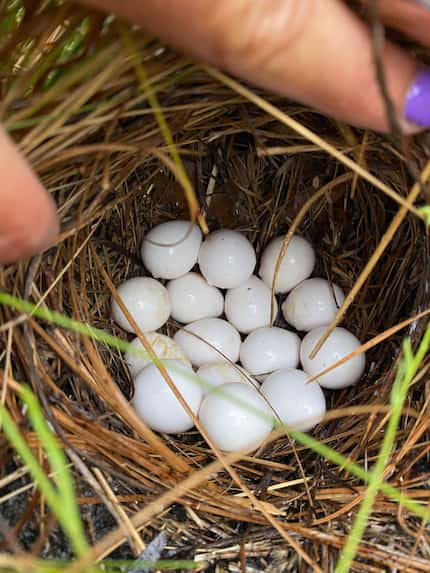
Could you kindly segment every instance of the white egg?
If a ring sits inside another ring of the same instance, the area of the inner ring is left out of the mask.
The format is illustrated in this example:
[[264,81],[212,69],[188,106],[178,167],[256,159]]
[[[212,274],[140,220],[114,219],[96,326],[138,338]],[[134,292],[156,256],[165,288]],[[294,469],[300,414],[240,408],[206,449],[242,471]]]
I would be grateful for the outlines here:
[[[288,245],[287,250],[282,260],[277,277],[275,288],[275,293],[286,293],[312,274],[315,264],[315,253],[310,243],[302,237],[294,235]],[[267,285],[271,288],[278,259],[285,236],[280,236],[272,240],[263,252],[259,271],[259,275]]]
[[242,343],[240,351],[240,361],[249,373],[253,375],[261,375],[269,373],[282,368],[296,368],[299,362],[300,338],[296,334],[284,329],[276,327],[264,327],[251,332]]
[[[145,277],[137,277],[128,280],[121,284],[117,290],[119,295],[133,318],[136,322],[141,331],[145,332],[157,330],[167,322],[170,314],[170,302],[167,290],[162,284],[153,278]],[[112,317],[123,329],[129,332],[135,332],[115,300],[112,299],[112,305],[111,309]]]
[[[225,313],[227,320],[237,328],[241,332],[246,334],[256,329],[270,324],[271,302],[271,293],[270,289],[264,282],[254,275],[238,287],[228,290],[226,294],[225,303]],[[278,311],[278,305],[275,298],[273,318],[275,319]]]
[[142,242],[141,251],[142,260],[145,266],[155,278],[173,279],[183,275],[192,269],[192,267],[196,264],[199,250],[202,240],[202,234],[199,228],[195,225],[191,225],[189,221],[176,220],[163,223],[156,226],[148,232]]
[[336,284],[330,284],[327,280],[320,278],[310,278],[297,285],[289,294],[282,306],[282,310],[285,320],[298,330],[303,331],[309,331],[322,326],[327,326],[334,318],[340,305],[343,303],[345,297],[343,291]]
[[223,313],[224,307],[224,298],[220,290],[213,286],[209,285],[205,279],[198,273],[191,272],[169,282],[167,286],[170,298],[171,306],[171,316],[176,320],[183,323],[189,323],[204,318],[218,317]]
[[238,361],[241,341],[238,331],[230,324],[226,321],[218,318],[208,318],[199,320],[187,325],[181,329],[175,334],[174,339],[194,365],[199,367],[205,364],[219,363],[228,360],[234,363]]
[[301,370],[286,368],[277,371],[271,374],[264,382],[261,387],[261,391],[267,399],[282,423],[293,429],[301,431],[309,431],[323,419],[326,412],[326,403],[324,394],[321,388],[317,382],[309,382],[310,377],[306,373]]
[[222,363],[210,364],[203,365],[197,370],[197,374],[206,384],[201,386],[204,396],[219,386],[229,383],[241,383],[252,384],[257,387],[258,385],[245,370],[236,364],[231,364],[227,362]]
[[[165,335],[155,332],[146,332],[145,337],[151,346],[156,356],[161,360],[170,359],[175,359],[180,361],[191,368],[191,363],[180,348],[173,339]],[[131,347],[124,355],[125,361],[131,374],[134,378],[143,368],[152,363],[152,361],[138,337],[137,337],[130,343]]]
[[[149,364],[135,377],[135,393],[133,399],[133,405],[138,415],[148,426],[157,431],[167,433],[177,433],[184,432],[192,428],[194,424],[192,419],[183,407],[158,369],[155,364]],[[193,413],[197,415],[202,398],[202,392],[199,384],[195,381],[192,369],[186,366],[182,362],[175,360],[166,360],[163,364],[175,386]]]
[[202,273],[205,277],[209,284],[225,289],[237,287],[250,277],[256,265],[256,257],[254,249],[251,243],[240,233],[233,230],[223,229],[211,233],[204,241],[199,251],[198,262]]
[[[326,330],[325,325],[309,332],[302,341],[300,351],[301,362],[304,370],[312,377],[317,375],[324,370],[357,349],[361,345],[359,340],[351,333],[347,330],[341,327],[336,327],[313,359],[309,359],[309,355]],[[317,381],[322,387],[333,389],[343,388],[355,384],[361,377],[365,368],[365,354],[361,353],[329,372],[322,376],[318,377]]]
[[228,452],[242,450],[250,452],[256,449],[269,435],[273,426],[273,414],[268,404],[255,388],[249,385],[238,383],[230,383],[222,386],[205,397],[200,408],[199,415],[200,422],[210,438],[220,450]]

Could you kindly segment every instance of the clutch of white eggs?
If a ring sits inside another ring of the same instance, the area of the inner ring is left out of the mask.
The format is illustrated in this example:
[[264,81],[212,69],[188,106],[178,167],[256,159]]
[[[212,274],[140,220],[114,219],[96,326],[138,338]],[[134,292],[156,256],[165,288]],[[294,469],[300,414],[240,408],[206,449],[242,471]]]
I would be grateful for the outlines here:
[[[255,272],[257,261],[254,248],[244,235],[234,230],[222,229],[209,234],[203,242],[199,228],[186,221],[170,221],[155,226],[142,241],[141,254],[144,265],[152,277],[138,277],[127,280],[116,289],[123,303],[165,368],[171,382],[214,444],[223,451],[254,450],[271,434],[274,419],[296,430],[309,431],[325,417],[326,401],[322,388],[337,389],[356,384],[365,370],[365,353],[358,354],[328,372],[329,367],[356,350],[361,342],[351,333],[342,327],[336,327],[313,358],[309,356],[345,298],[342,289],[321,278],[310,278],[315,267],[315,253],[310,243],[300,236],[292,236],[278,269],[274,292],[285,299],[280,307],[285,320],[297,331],[306,333],[302,341],[296,332],[273,325],[279,310],[276,298],[272,304],[271,288],[284,237],[275,237],[263,251],[257,276]],[[137,336],[124,357],[136,385],[132,405],[144,422],[154,430],[165,433],[180,433],[192,429],[194,422],[153,360],[146,354]],[[117,302],[112,299],[112,317],[126,332],[134,331]],[[172,338],[157,332],[170,317],[183,325]]]

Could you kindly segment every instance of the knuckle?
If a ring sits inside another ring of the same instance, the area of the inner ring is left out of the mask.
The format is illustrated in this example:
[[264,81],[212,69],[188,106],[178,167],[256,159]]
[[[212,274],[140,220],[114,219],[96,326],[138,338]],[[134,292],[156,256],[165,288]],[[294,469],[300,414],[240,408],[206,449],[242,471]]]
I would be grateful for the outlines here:
[[234,72],[251,72],[265,66],[270,66],[272,61],[287,57],[286,50],[292,50],[304,35],[307,23],[311,17],[311,13],[315,0],[234,0],[234,2],[228,1],[216,3],[211,20],[211,43],[210,50],[213,63]]

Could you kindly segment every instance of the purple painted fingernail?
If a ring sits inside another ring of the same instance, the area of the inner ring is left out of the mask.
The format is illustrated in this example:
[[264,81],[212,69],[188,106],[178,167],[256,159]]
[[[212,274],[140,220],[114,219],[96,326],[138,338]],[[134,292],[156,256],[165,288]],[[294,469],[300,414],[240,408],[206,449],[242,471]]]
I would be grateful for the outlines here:
[[419,72],[409,90],[406,98],[405,109],[405,116],[407,120],[422,128],[426,128],[430,127],[430,70],[423,70]]

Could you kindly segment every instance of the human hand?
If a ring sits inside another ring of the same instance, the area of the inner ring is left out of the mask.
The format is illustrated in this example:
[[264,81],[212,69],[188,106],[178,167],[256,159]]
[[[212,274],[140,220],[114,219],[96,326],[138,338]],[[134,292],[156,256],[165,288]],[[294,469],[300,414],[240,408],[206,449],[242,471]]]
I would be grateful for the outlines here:
[[[334,117],[356,125],[383,131],[388,129],[385,106],[375,77],[369,28],[340,0],[194,0],[82,0],[101,10],[114,12],[132,22],[138,23],[174,46],[196,58],[227,70],[238,76],[268,89],[310,105]],[[0,262],[8,262],[38,251],[52,242],[58,230],[53,203],[5,135],[0,131],[0,155],[3,167],[0,184]],[[430,126],[430,72],[420,70],[418,63],[398,46],[386,41],[382,55],[387,86],[397,114],[399,124],[407,134]],[[386,24],[403,32],[426,46],[430,46],[430,12],[413,0],[378,0],[379,11]]]

